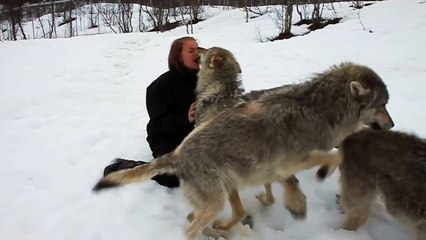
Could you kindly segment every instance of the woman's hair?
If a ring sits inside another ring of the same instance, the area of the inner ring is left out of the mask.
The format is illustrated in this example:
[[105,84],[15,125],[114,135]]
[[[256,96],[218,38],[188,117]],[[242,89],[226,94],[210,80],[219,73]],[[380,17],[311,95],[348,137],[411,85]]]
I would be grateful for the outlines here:
[[197,41],[195,38],[186,36],[188,37],[177,38],[179,39],[174,40],[171,46],[170,51],[168,57],[168,65],[170,70],[176,70],[180,71],[185,68],[181,57],[181,53],[183,48],[183,43],[188,40],[193,41]]

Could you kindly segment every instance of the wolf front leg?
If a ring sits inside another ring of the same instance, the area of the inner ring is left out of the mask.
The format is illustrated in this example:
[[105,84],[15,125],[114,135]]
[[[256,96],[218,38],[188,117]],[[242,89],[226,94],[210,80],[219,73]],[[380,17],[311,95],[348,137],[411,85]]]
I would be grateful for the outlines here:
[[293,175],[288,178],[284,180],[280,181],[284,189],[284,204],[285,206],[290,212],[295,219],[305,219],[306,217],[307,208],[306,203],[306,197],[305,195],[300,188],[298,179]]
[[274,204],[275,203],[275,199],[272,192],[272,185],[271,183],[267,183],[263,186],[265,187],[265,192],[257,195],[256,197],[262,204],[262,205],[266,206],[270,206]]
[[355,230],[367,221],[371,207],[377,197],[376,185],[373,179],[366,178],[362,179],[351,177],[346,176],[345,171],[342,171],[340,178],[341,190],[341,197],[340,201],[342,209],[346,215],[346,219],[342,227],[343,229],[350,230]]
[[[284,189],[284,205],[296,219],[304,219],[306,216],[306,198],[304,194],[301,190],[299,186],[299,182],[296,177],[293,175],[288,178],[279,182],[281,183]],[[275,199],[273,195],[272,190],[271,183],[268,183],[264,185],[265,187],[265,192],[256,196],[257,199],[265,206],[270,206],[275,203]]]

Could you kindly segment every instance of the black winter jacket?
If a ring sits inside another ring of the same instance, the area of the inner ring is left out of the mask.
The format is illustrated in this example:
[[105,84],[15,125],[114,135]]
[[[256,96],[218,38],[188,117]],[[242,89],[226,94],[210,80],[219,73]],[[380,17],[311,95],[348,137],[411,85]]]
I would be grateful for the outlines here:
[[189,70],[185,70],[181,72],[177,70],[169,70],[158,78],[147,87],[146,94],[146,105],[150,120],[147,125],[147,140],[152,151],[154,158],[170,152],[176,148],[182,141],[194,128],[194,124],[189,122],[188,117],[188,113],[190,106],[195,100],[195,91],[197,79],[197,73]]

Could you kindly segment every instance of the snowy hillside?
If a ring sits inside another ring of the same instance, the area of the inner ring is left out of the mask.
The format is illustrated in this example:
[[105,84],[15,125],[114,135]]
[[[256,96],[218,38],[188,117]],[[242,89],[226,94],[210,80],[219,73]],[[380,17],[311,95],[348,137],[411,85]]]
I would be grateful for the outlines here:
[[[156,33],[109,34],[50,40],[34,40],[0,43],[0,155],[0,238],[6,240],[24,239],[29,240],[61,239],[66,240],[154,240],[185,240],[186,216],[190,209],[180,190],[169,190],[152,182],[132,185],[98,194],[91,193],[91,188],[101,176],[104,167],[117,157],[151,161],[151,153],[147,144],[145,128],[148,120],[145,104],[145,89],[153,80],[167,69],[167,55],[172,41],[187,34],[184,26],[168,32]],[[395,123],[395,129],[414,133],[426,138],[426,96],[423,91],[426,87],[426,4],[419,0],[390,0],[376,3],[360,10],[354,10],[346,3],[335,4],[335,12],[328,10],[325,15],[342,17],[342,22],[308,34],[282,41],[260,42],[258,36],[266,38],[276,35],[277,31],[268,14],[245,22],[245,12],[237,10],[215,12],[210,18],[194,26],[194,35],[203,47],[219,46],[231,50],[241,64],[243,83],[246,90],[263,89],[306,80],[314,73],[324,71],[331,65],[351,61],[369,66],[381,76],[387,85],[390,95],[388,109]],[[251,231],[241,226],[236,227],[230,240],[279,240],[395,240],[408,239],[413,236],[413,231],[392,218],[380,203],[374,204],[372,214],[367,224],[354,232],[339,229],[343,219],[335,203],[335,194],[339,193],[338,172],[321,184],[315,180],[314,169],[297,174],[308,201],[308,215],[305,221],[294,220],[282,204],[282,188],[278,185],[273,186],[278,202],[270,208],[262,207],[254,196],[264,189],[259,187],[242,190],[242,202],[254,220],[254,227]],[[295,33],[304,32],[307,26],[293,28]],[[230,215],[230,206],[220,216],[224,218]]]

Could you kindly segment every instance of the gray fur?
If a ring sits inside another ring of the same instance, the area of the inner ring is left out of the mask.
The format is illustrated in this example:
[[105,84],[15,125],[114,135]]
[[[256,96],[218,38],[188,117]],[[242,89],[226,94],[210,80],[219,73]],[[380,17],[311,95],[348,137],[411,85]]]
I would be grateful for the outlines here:
[[341,173],[340,181],[342,189],[342,193],[340,201],[342,209],[347,215],[343,228],[353,231],[367,220],[370,207],[378,195],[381,195],[390,214],[417,229],[417,240],[426,240],[426,189],[425,185],[426,179],[426,143],[416,136],[400,132],[364,130],[345,139],[340,149],[343,155],[343,161],[340,167]]
[[232,53],[225,49],[217,47],[213,47],[208,49],[199,49],[201,58],[200,65],[200,70],[198,74],[198,80],[196,90],[196,125],[199,125],[211,117],[222,111],[244,101],[242,97],[243,92],[242,83],[240,79],[241,68],[239,64]]
[[287,85],[265,93],[258,100],[242,104],[222,112],[205,121],[194,129],[171,154],[151,162],[150,171],[134,169],[106,176],[102,181],[124,184],[137,181],[134,175],[140,175],[141,181],[155,173],[173,170],[179,176],[185,196],[194,208],[194,219],[187,231],[188,240],[198,239],[203,229],[214,220],[216,216],[223,208],[228,195],[243,187],[252,186],[286,179],[298,171],[322,164],[321,162],[310,163],[307,159],[313,150],[330,150],[350,134],[356,131],[365,124],[373,124],[384,129],[389,129],[394,125],[385,108],[389,96],[385,85],[377,74],[369,68],[351,63],[344,63],[316,76],[311,80],[302,84],[292,85],[290,91]]
[[[257,90],[253,90],[243,95],[243,99],[247,101],[253,101],[257,100],[266,93],[279,89],[285,88],[285,86],[279,86],[281,87],[276,87],[268,89]],[[292,86],[290,85],[286,85],[290,87]]]
[[[179,159],[181,159],[178,172],[180,177],[185,181],[205,183],[211,186],[211,182],[207,181],[204,177],[215,176],[223,172],[223,167],[232,168],[232,172],[244,177],[252,175],[259,171],[259,163],[270,162],[263,167],[275,171],[269,168],[278,160],[281,164],[282,156],[297,155],[315,150],[330,150],[339,143],[345,137],[360,128],[360,121],[369,122],[371,116],[362,116],[367,110],[383,107],[387,102],[389,97],[385,85],[373,71],[365,67],[349,63],[334,68],[316,77],[311,81],[298,85],[293,86],[293,91],[288,92],[287,88],[271,91],[255,102],[242,105],[220,114],[204,128],[191,134],[178,148]],[[349,90],[349,84],[353,81],[366,81],[371,80],[371,84],[364,83],[373,91],[365,96],[353,96]],[[274,178],[273,174],[266,176],[265,182]],[[204,179],[200,181],[189,180],[193,177]],[[230,174],[226,173],[224,178],[233,178]],[[204,174],[199,175],[201,169]]]

